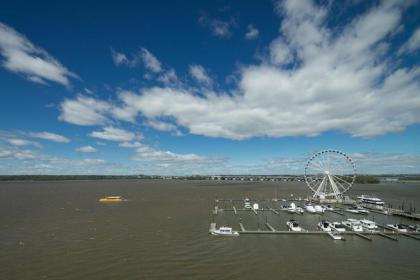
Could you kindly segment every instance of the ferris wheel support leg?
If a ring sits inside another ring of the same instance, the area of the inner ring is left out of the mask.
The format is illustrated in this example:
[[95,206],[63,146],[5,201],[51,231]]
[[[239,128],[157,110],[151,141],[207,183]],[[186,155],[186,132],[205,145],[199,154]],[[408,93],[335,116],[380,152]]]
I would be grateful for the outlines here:
[[341,194],[336,185],[335,181],[333,180],[331,175],[329,174],[328,173],[328,178],[331,185],[332,189],[334,193],[335,198],[338,200],[341,198]]
[[322,191],[324,187],[324,185],[326,182],[326,176],[324,176],[319,186],[314,194],[314,197],[319,197],[325,193]]

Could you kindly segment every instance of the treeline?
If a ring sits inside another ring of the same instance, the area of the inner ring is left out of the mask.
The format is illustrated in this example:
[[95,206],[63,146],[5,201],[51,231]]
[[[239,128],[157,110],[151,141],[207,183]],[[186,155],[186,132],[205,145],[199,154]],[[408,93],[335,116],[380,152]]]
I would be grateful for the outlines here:
[[380,181],[378,177],[369,175],[357,175],[355,181],[355,183],[362,184],[376,184],[380,183]]
[[65,180],[99,180],[122,179],[153,179],[155,176],[137,175],[0,175],[0,181],[18,181],[25,180],[42,181]]

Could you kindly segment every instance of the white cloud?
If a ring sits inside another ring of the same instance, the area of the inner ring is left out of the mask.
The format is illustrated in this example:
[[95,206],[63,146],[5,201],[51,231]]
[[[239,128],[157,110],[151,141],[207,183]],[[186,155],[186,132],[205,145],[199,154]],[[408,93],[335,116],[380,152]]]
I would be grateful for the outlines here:
[[143,61],[146,68],[151,71],[156,73],[161,71],[162,69],[160,61],[154,56],[151,52],[144,48],[141,48],[140,55]]
[[12,72],[22,74],[29,80],[36,83],[45,84],[49,81],[55,82],[66,86],[70,85],[69,78],[77,78],[77,75],[71,72],[58,61],[42,49],[34,45],[23,35],[19,33],[12,28],[0,22],[0,53],[3,58],[2,65],[4,68]]
[[[128,92],[120,97],[122,103],[121,110],[129,110],[133,118],[138,112],[148,119],[169,118],[175,121],[175,125],[185,127],[193,134],[234,139],[244,139],[257,136],[281,137],[286,136],[314,136],[327,131],[341,131],[357,137],[369,137],[402,130],[408,126],[420,122],[419,67],[401,68],[388,59],[383,59],[384,51],[390,51],[382,46],[390,39],[387,35],[399,27],[403,9],[398,2],[384,2],[354,19],[337,35],[324,23],[328,10],[306,1],[285,1],[279,6],[284,16],[281,26],[281,33],[270,49],[272,64],[264,62],[258,65],[243,66],[240,70],[239,87],[228,93],[207,92],[202,95],[197,95],[194,90],[187,87],[156,87],[144,89],[138,94]],[[283,66],[288,63],[293,64],[292,68]],[[293,56],[289,53],[292,48],[296,52]]]
[[400,48],[399,53],[400,54],[404,53],[405,52],[414,52],[420,49],[420,28],[417,28],[407,42]]
[[124,64],[128,64],[129,62],[126,55],[122,53],[120,53],[116,51],[112,48],[111,49],[111,56],[114,63],[114,64],[118,66]]
[[232,18],[225,20],[217,18],[211,18],[204,14],[204,15],[200,16],[198,20],[199,23],[203,26],[209,29],[213,35],[217,37],[227,39],[225,38],[230,38],[232,35],[232,29],[237,26],[237,25],[236,21]]
[[189,72],[192,77],[199,82],[205,85],[210,86],[214,83],[213,82],[211,78],[209,76],[207,72],[203,66],[199,65],[190,65],[189,68]]
[[171,70],[166,71],[157,78],[157,80],[161,82],[166,85],[175,84],[179,83],[179,82],[178,78],[174,69],[169,69]]
[[36,133],[29,133],[29,136],[34,138],[38,138],[48,140],[55,142],[62,143],[69,143],[70,141],[71,140],[66,137],[55,133],[47,132],[40,132]]
[[257,38],[258,38],[259,34],[259,31],[254,25],[250,24],[248,26],[248,30],[245,35],[245,38],[248,40],[253,40]]
[[10,144],[16,146],[27,146],[31,145],[33,146],[40,147],[42,146],[38,143],[33,141],[31,141],[24,139],[14,138],[13,138],[5,140]]
[[76,100],[66,99],[60,104],[60,114],[59,119],[66,122],[78,125],[94,125],[103,124],[107,122],[107,117],[104,116],[110,109],[110,105],[107,103],[87,96],[79,95]]
[[102,131],[94,131],[89,134],[89,136],[105,140],[121,142],[129,142],[139,137],[134,134],[134,133],[127,131],[123,129],[117,128],[110,126],[106,127],[104,127]]
[[96,148],[93,147],[89,145],[87,146],[83,146],[76,149],[76,151],[86,153],[95,153],[97,151]]
[[152,119],[152,120],[147,121],[147,123],[146,124],[156,130],[163,131],[176,131],[177,129],[177,128],[174,124],[162,121]]
[[271,42],[269,47],[270,55],[271,62],[276,65],[283,65],[291,63],[293,60],[293,54],[291,50],[288,45],[284,42],[282,38],[277,38]]

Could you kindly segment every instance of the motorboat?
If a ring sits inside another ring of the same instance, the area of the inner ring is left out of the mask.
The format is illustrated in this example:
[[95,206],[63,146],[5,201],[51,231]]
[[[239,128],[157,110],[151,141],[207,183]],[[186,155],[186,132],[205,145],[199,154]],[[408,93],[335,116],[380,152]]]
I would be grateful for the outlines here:
[[99,202],[121,202],[126,200],[121,196],[108,196],[106,197],[101,198],[100,197]]
[[318,223],[318,227],[323,231],[326,232],[330,232],[331,230],[330,223],[328,221],[324,220],[323,220]]
[[386,226],[391,229],[399,232],[407,232],[407,227],[406,229],[403,225],[399,224],[387,224]]
[[233,231],[231,227],[221,227],[218,229],[214,229],[210,230],[210,232],[212,235],[223,236],[239,236],[239,232],[235,231]]
[[301,207],[297,206],[295,210],[296,213],[299,214],[303,214],[304,213],[304,209]]
[[340,236],[338,232],[334,231],[330,231],[329,233],[328,231],[328,235],[333,239],[336,240],[344,240],[342,236]]
[[370,204],[383,206],[384,205],[384,201],[383,201],[379,198],[372,196],[366,195],[362,195],[357,197],[358,198],[360,202]]
[[356,209],[361,214],[366,214],[366,215],[370,213],[370,211],[360,206],[357,206]]
[[318,213],[324,213],[325,209],[321,206],[319,205],[315,205],[314,208],[317,214]]
[[339,232],[345,232],[346,230],[345,231],[345,226],[342,224],[338,222],[334,222],[330,224],[331,229]]
[[362,232],[363,230],[363,228],[359,220],[349,218],[345,221],[342,222],[342,224],[351,230],[355,232]]
[[290,221],[286,221],[288,222],[286,223],[289,228],[289,231],[298,231],[298,232],[302,231],[302,229],[299,225],[296,220],[288,220]]
[[316,213],[316,211],[313,205],[311,204],[306,204],[305,206],[305,210],[310,213]]
[[247,209],[252,209],[252,206],[249,198],[245,198],[244,201],[244,208]]
[[292,202],[288,208],[287,209],[288,212],[291,213],[296,213],[296,204]]
[[378,229],[378,227],[375,222],[365,219],[361,220],[360,219],[361,226],[362,224],[363,229],[370,231],[374,231]]

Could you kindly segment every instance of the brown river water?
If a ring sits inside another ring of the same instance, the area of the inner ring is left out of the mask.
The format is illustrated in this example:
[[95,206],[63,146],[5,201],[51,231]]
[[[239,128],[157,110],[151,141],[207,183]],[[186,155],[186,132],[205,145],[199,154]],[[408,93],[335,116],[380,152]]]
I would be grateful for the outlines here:
[[[211,213],[215,198],[242,199],[248,197],[259,199],[273,198],[276,192],[279,197],[306,197],[309,193],[303,182],[263,182],[245,183],[201,181],[153,180],[107,180],[101,181],[4,182],[0,182],[0,279],[221,279],[341,279],[420,279],[420,241],[401,236],[397,242],[375,235],[372,242],[354,236],[346,236],[346,241],[334,241],[327,236],[253,235],[242,235],[238,237],[215,237],[208,234],[209,224],[214,220],[218,225],[227,224],[238,230],[238,219],[242,220],[247,229],[264,229],[264,223],[269,222],[277,229],[286,229],[286,220],[293,216],[287,213],[276,214],[269,212],[256,215],[251,212],[240,212],[236,217],[231,210],[215,217]],[[349,195],[374,194],[397,207],[403,203],[420,209],[420,184],[389,183],[376,185],[356,185],[350,190]],[[306,229],[315,229],[316,224],[322,217],[334,222],[349,218],[329,213],[323,216],[306,214],[296,217]],[[99,203],[98,198],[110,195],[121,195],[127,198],[127,202],[112,204]],[[370,219],[380,222],[393,222],[416,223],[402,218],[370,215]],[[231,208],[233,203],[223,202],[218,206]]]

